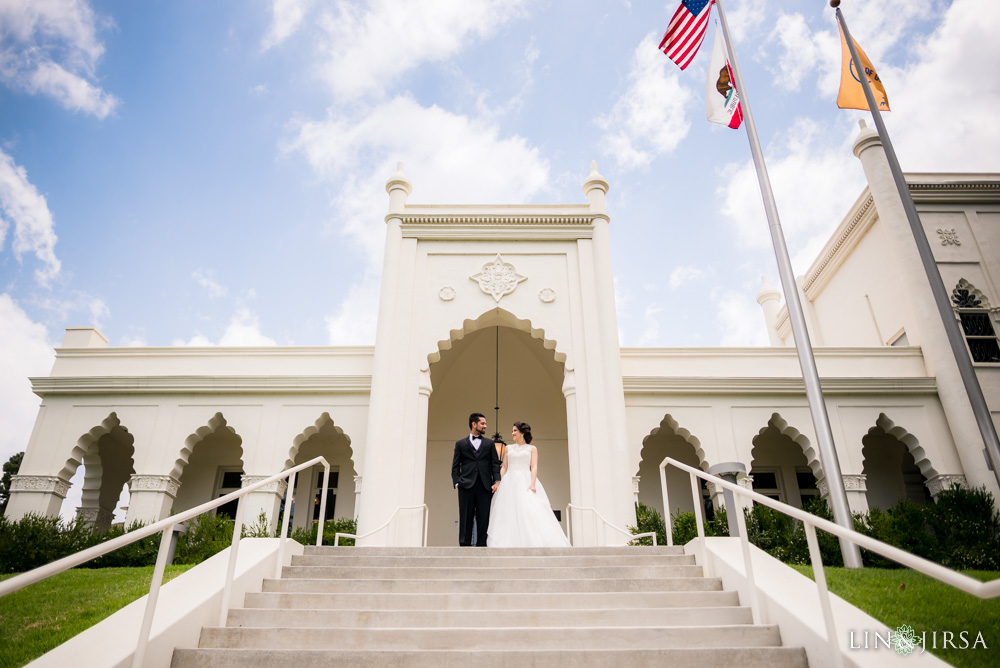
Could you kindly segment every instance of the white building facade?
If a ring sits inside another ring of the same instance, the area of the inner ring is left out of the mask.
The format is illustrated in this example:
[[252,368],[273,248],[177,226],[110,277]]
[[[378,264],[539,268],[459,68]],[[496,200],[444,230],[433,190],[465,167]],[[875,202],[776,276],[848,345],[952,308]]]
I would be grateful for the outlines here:
[[[666,455],[705,469],[720,462],[742,462],[750,473],[741,483],[797,506],[828,489],[779,292],[765,284],[759,296],[772,348],[620,349],[605,197],[609,185],[593,166],[583,185],[587,204],[504,206],[408,206],[411,187],[401,169],[386,182],[390,206],[375,347],[113,348],[94,328],[69,328],[49,377],[31,379],[42,402],[19,474],[13,480],[7,516],[58,513],[74,474],[84,465],[81,514],[98,525],[109,525],[123,486],[130,487],[126,522],[158,520],[322,454],[335,471],[326,482],[317,470],[301,477],[289,495],[281,484],[251,495],[248,519],[263,512],[273,524],[285,496],[295,500],[293,525],[306,526],[317,517],[321,486],[331,488],[327,517],[356,517],[368,544],[417,545],[422,537],[422,511],[398,509],[428,505],[430,544],[457,545],[458,505],[449,473],[454,442],[466,433],[468,413],[480,411],[505,438],[514,419],[533,425],[545,488],[565,528],[567,504],[590,510],[572,511],[574,543],[625,542],[625,535],[601,529],[603,519],[620,529],[635,523],[635,500],[663,510],[658,465]],[[851,509],[884,508],[906,496],[921,504],[952,484],[983,485],[1000,496],[930,295],[876,135],[863,129],[855,145],[870,184],[800,283]],[[1000,271],[1000,175],[918,175],[910,183],[946,284],[956,288],[956,316],[964,322],[995,423],[1000,412],[1000,359],[993,358],[1000,315],[996,277]],[[687,475],[669,472],[670,512],[689,510],[694,506]],[[721,503],[721,495],[706,487],[702,502]]]

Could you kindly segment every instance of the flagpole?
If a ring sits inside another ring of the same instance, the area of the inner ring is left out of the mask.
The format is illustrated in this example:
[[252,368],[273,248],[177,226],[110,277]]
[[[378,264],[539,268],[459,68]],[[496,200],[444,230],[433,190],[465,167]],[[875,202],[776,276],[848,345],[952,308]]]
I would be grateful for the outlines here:
[[[722,0],[715,0],[742,110],[759,185],[769,226],[793,335],[814,427],[816,432],[823,471],[826,479],[830,503],[836,523],[853,531],[853,518],[849,506],[824,398],[793,271],[787,249],[746,90],[731,39]],[[859,547],[842,538],[840,543],[845,565],[849,568],[863,568]]]
[[834,8],[862,86],[879,136],[926,275],[938,310],[982,437],[986,447],[984,451],[998,484],[1000,484],[1000,442],[987,405],[963,335],[959,328],[952,305],[942,279],[911,195],[890,140],[867,76],[860,76],[864,68],[839,6],[841,0],[830,0],[830,5]]

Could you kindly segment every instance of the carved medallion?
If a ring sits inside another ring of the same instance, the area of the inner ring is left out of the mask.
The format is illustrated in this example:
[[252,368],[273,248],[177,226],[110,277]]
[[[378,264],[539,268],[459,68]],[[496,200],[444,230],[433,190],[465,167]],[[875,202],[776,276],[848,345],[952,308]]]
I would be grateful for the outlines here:
[[935,230],[941,239],[941,245],[961,245],[956,229],[942,229],[940,228]]
[[479,273],[472,275],[470,279],[476,281],[484,293],[492,295],[497,303],[504,296],[512,293],[520,282],[524,281],[527,277],[518,274],[512,264],[504,262],[499,253],[494,260],[484,265]]
[[451,301],[455,299],[456,295],[455,289],[449,286],[445,286],[440,289],[439,294],[439,298],[443,301]]
[[539,292],[539,299],[544,303],[552,303],[556,298],[556,294],[554,290],[550,288],[545,288]]

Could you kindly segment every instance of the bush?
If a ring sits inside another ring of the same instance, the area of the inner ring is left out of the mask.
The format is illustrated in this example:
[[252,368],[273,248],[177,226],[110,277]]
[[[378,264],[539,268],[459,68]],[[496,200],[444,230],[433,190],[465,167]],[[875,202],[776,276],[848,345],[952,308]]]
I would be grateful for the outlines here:
[[[161,538],[161,534],[157,533],[124,546],[81,565],[85,568],[123,567],[151,566],[155,564]],[[105,542],[141,528],[144,524],[140,522],[134,522],[126,528],[122,525],[113,526],[105,532],[95,531],[93,535],[98,539],[94,543]]]
[[[877,507],[871,508],[868,514],[855,514],[855,527],[859,532],[916,555],[936,561],[938,551],[936,542],[928,530],[926,520],[927,506],[922,507],[907,499],[902,499],[885,512]],[[862,556],[864,565],[881,568],[903,568],[897,562],[862,548]]]
[[178,537],[173,563],[178,564],[198,564],[231,545],[234,526],[234,520],[224,515],[201,514],[188,522],[187,530]]
[[[657,510],[641,503],[636,503],[637,526],[627,528],[634,534],[656,531],[658,545],[667,545],[665,521]],[[674,545],[683,545],[697,536],[697,527],[695,514],[689,511],[679,512],[673,516],[673,527],[672,536]],[[729,536],[728,526],[725,508],[716,509],[713,519],[706,521],[704,527],[706,536]],[[652,545],[651,539],[647,537],[638,539],[629,544],[640,545]]]
[[[344,533],[357,534],[357,521],[352,518],[342,517],[335,520],[326,520],[324,528],[322,545],[334,545],[334,540],[336,533]],[[314,523],[310,528],[292,528],[288,537],[305,546],[315,545],[316,541],[318,524]],[[341,540],[341,546],[354,546],[356,541],[350,537]],[[280,536],[280,523],[274,536]]]
[[941,564],[954,569],[999,570],[1000,566],[1000,515],[995,508],[993,496],[985,487],[977,488],[954,487],[939,492],[934,503],[924,505],[924,518],[938,550],[936,557]]
[[4,516],[0,516],[0,573],[17,573],[30,570],[91,546],[97,542],[92,537],[94,532],[80,517],[71,522],[66,522],[58,517],[46,517],[31,513],[16,521],[12,521]]
[[745,510],[748,539],[757,547],[785,563],[796,564],[804,564],[809,563],[808,549],[802,524],[786,515],[761,504],[755,504],[752,509]]

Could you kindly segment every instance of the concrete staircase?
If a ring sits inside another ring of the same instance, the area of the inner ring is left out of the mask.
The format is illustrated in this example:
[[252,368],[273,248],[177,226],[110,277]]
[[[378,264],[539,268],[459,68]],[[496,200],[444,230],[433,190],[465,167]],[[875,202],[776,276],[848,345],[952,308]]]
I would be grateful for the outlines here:
[[262,593],[247,594],[244,608],[230,610],[227,627],[204,627],[198,649],[176,649],[172,663],[173,668],[248,668],[252,666],[414,666],[432,668],[455,666],[630,666],[755,666],[774,668],[807,666],[804,649],[783,647],[777,626],[754,625],[750,609],[739,605],[737,593],[722,591],[720,579],[707,578],[682,548],[656,547],[518,549],[466,548],[311,548],[285,568],[279,580],[265,580]]

